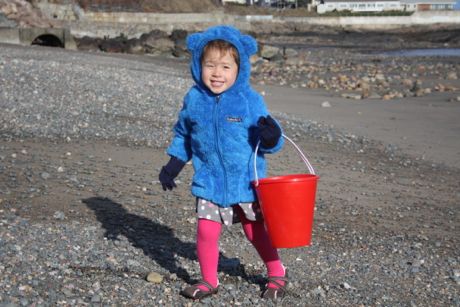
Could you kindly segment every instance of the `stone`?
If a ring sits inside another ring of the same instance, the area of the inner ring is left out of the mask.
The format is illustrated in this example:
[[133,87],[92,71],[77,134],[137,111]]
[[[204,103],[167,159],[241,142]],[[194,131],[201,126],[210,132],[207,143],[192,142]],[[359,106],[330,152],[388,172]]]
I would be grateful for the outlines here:
[[453,280],[458,284],[456,285],[460,285],[460,270],[453,270],[452,275],[452,280]]
[[151,272],[147,275],[146,279],[148,282],[158,284],[162,282],[163,280],[163,276],[160,274],[156,272]]
[[154,41],[152,40],[147,41],[149,42],[144,43],[145,49],[146,52],[151,53],[165,53],[172,52],[175,46],[174,42],[167,38],[160,38]]
[[414,85],[414,84],[413,80],[409,79],[405,78],[407,79],[403,79],[401,83],[403,83],[401,84],[408,88],[412,88]]
[[65,218],[65,214],[61,211],[57,211],[53,214],[53,218],[57,220],[64,220]]
[[273,46],[268,45],[264,45],[261,50],[260,52],[260,56],[263,58],[268,59],[270,60],[274,58],[275,56],[280,55],[280,48]]
[[341,97],[349,99],[353,99],[358,100],[362,99],[362,95],[361,94],[351,93],[343,93],[341,96]]
[[91,303],[99,303],[101,302],[101,298],[100,295],[96,294],[97,295],[93,295],[91,299]]
[[376,74],[375,77],[375,79],[378,81],[385,81],[385,77],[384,75],[379,73],[380,74]]
[[447,79],[450,80],[457,80],[458,78],[458,76],[456,72],[449,72],[447,76]]
[[350,286],[347,282],[343,282],[340,286],[346,290],[349,290],[354,288]]
[[127,52],[133,54],[143,54],[144,52],[144,47],[140,39],[134,38],[127,41]]
[[100,50],[100,44],[103,40],[99,38],[94,38],[86,36],[81,37],[83,38],[75,38],[78,49],[78,50],[89,51],[95,51]]
[[298,57],[298,52],[294,49],[290,48],[286,48],[285,50],[284,48],[284,56],[288,58],[293,58]]
[[126,51],[126,47],[127,45],[126,40],[121,37],[117,37],[115,38],[102,40],[99,46],[100,50],[110,53],[122,53]]
[[324,289],[320,286],[319,286],[311,292],[313,293],[313,294],[317,296],[319,296],[323,298],[327,297],[326,296],[326,293]]

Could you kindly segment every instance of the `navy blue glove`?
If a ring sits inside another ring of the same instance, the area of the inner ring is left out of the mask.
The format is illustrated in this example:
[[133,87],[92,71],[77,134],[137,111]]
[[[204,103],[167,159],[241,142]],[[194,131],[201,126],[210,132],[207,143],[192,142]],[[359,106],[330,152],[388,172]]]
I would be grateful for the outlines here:
[[183,168],[185,166],[185,162],[181,161],[182,160],[175,158],[177,157],[171,157],[171,158],[168,163],[164,166],[163,166],[159,175],[159,180],[162,185],[162,187],[165,192],[168,188],[168,190],[172,190],[176,185],[174,181],[174,180]]
[[273,148],[277,144],[282,133],[280,128],[274,119],[269,115],[266,117],[261,116],[257,123],[260,140],[262,146],[267,149]]

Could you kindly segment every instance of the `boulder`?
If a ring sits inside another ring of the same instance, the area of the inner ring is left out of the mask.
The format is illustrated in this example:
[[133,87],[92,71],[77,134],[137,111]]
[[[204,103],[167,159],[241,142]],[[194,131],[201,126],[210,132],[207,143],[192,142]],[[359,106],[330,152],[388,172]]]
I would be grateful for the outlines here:
[[151,46],[155,46],[155,42],[160,39],[167,38],[168,38],[168,36],[166,32],[159,30],[154,30],[150,32],[142,34],[139,39],[143,44],[143,45],[148,47]]
[[100,50],[110,53],[123,53],[127,51],[127,39],[123,36],[118,36],[118,37],[106,39],[102,40],[100,44]]
[[146,53],[157,54],[171,54],[174,49],[175,46],[173,41],[172,41],[168,38],[160,38],[154,41],[150,39],[148,44],[143,43]]
[[281,52],[280,48],[273,46],[267,45],[263,45],[260,51],[260,56],[263,58],[270,60],[282,58]]
[[140,39],[136,38],[132,38],[127,41],[126,51],[129,53],[134,54],[144,54],[144,47]]
[[175,29],[177,30],[173,30],[170,36],[171,41],[175,44],[174,45],[172,52],[173,56],[181,58],[186,57],[187,57],[191,54],[187,51],[186,40],[188,33],[186,30]]
[[75,38],[78,50],[91,51],[96,51],[100,50],[100,45],[102,41],[102,39],[98,38],[94,38],[86,36],[85,36],[81,38]]

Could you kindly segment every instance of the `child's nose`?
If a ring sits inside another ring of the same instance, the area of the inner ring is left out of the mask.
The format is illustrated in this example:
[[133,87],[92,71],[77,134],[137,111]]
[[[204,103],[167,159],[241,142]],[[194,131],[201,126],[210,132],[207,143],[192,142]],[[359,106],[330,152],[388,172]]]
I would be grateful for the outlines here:
[[220,76],[221,75],[223,70],[221,69],[223,68],[217,67],[213,70],[213,75],[218,76]]

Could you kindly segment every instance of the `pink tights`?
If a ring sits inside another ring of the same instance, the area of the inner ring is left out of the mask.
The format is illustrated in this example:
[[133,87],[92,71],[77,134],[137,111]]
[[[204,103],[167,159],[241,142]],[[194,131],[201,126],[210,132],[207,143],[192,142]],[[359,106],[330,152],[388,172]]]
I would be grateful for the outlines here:
[[[197,254],[203,280],[207,282],[214,287],[218,286],[217,272],[219,253],[219,248],[218,243],[222,227],[221,223],[205,219],[199,219],[197,230]],[[277,250],[272,246],[267,233],[265,229],[263,221],[251,221],[246,218],[240,207],[234,206],[235,210],[238,214],[242,224],[246,237],[254,246],[267,268],[267,273],[268,277],[281,276],[285,276],[285,271],[278,254]],[[275,285],[269,284],[269,287],[276,287]],[[200,286],[203,290],[207,290],[204,286]]]

